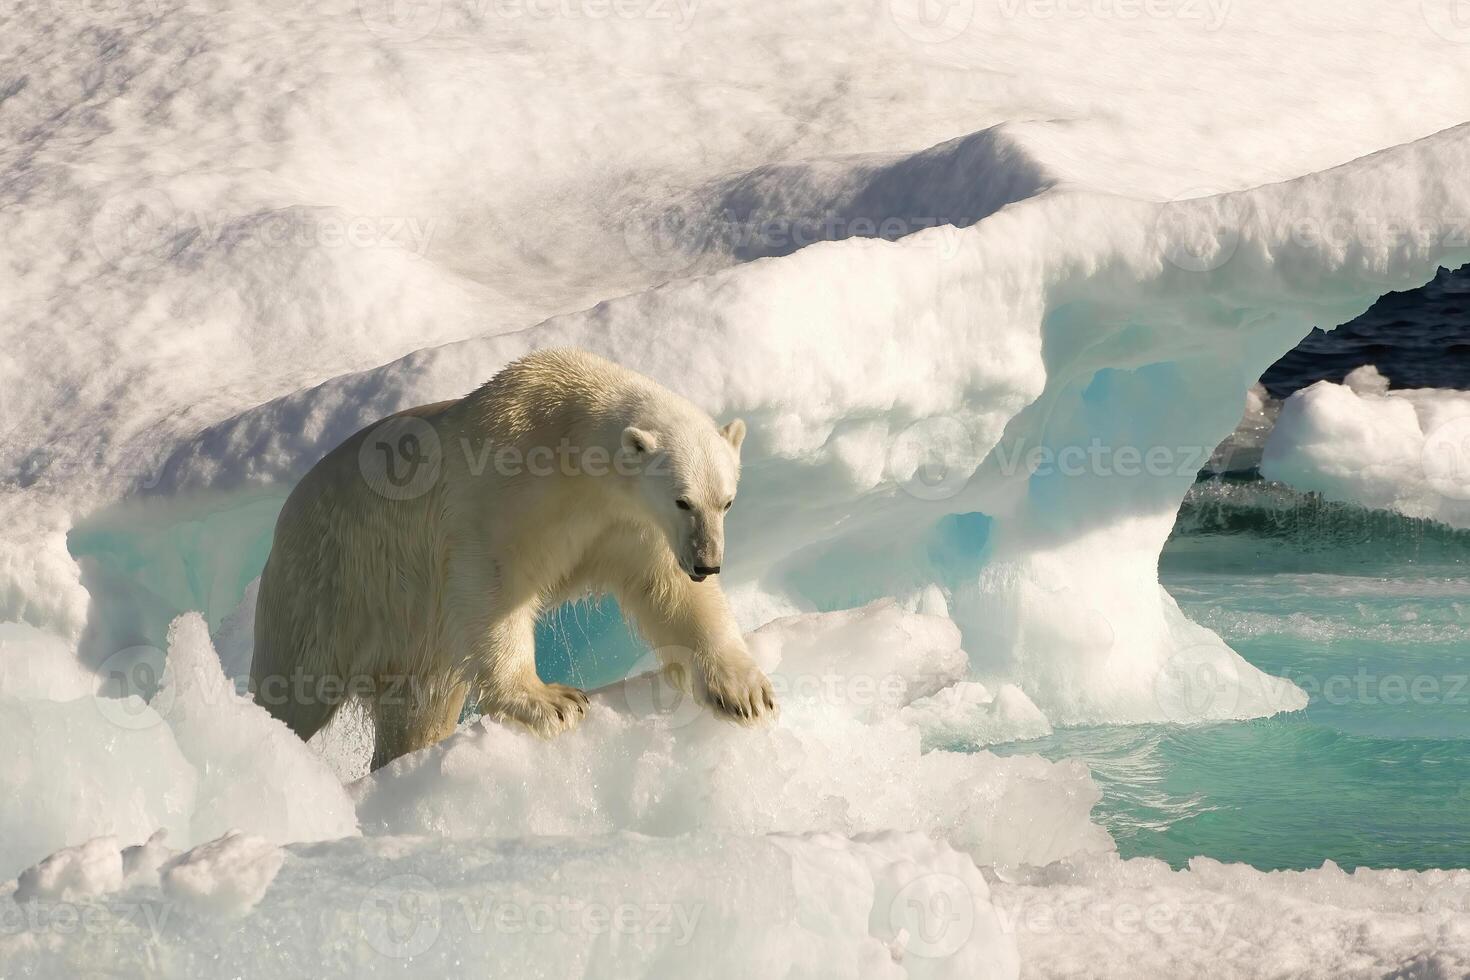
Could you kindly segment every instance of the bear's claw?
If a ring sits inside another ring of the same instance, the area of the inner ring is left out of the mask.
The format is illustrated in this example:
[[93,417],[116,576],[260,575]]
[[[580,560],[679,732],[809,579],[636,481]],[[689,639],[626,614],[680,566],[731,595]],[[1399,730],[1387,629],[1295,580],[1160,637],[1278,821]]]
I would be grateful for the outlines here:
[[564,685],[552,683],[524,689],[507,696],[500,696],[482,707],[482,712],[503,722],[515,722],[546,739],[577,727],[585,716],[589,706],[588,696],[581,690]]
[[753,662],[746,661],[732,664],[721,663],[705,668],[702,672],[702,699],[717,714],[743,724],[754,724],[774,715],[777,709],[770,681]]

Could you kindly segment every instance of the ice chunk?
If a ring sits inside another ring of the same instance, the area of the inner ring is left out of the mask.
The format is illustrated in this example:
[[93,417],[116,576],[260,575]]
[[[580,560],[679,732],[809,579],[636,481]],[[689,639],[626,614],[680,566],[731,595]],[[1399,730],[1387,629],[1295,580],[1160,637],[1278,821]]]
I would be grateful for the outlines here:
[[906,612],[896,601],[887,598],[856,609],[833,613],[800,615],[777,620],[749,635],[749,647],[757,662],[770,668],[772,683],[784,713],[839,710],[848,718],[868,722],[888,717],[916,699],[933,694],[965,676],[969,665],[957,627],[945,616]]
[[160,880],[160,870],[177,855],[163,843],[168,831],[156,831],[145,843],[119,848],[117,837],[107,836],[93,838],[80,845],[61,849],[19,874],[13,898],[18,902],[31,901],[73,902],[90,898],[97,898],[131,887],[158,887]]
[[78,846],[63,848],[20,874],[14,896],[17,901],[40,899],[59,901],[74,901],[81,898],[101,895],[122,888],[124,873],[122,856],[116,837],[98,837]]
[[29,626],[15,623],[0,623],[0,694],[22,700],[41,699],[63,701],[92,696],[98,689],[98,677],[80,664],[73,647],[60,638]]
[[20,701],[0,695],[0,878],[7,878],[58,849],[109,834],[126,843],[144,841],[159,828],[168,829],[176,839],[188,840],[198,777],[161,717],[140,699],[85,698],[66,702]]
[[1347,373],[1343,381],[1344,385],[1360,395],[1372,394],[1377,395],[1386,395],[1390,387],[1390,381],[1373,365],[1363,365]]
[[153,834],[145,843],[124,848],[121,853],[124,874],[127,885],[137,884],[157,886],[160,880],[160,872],[164,864],[174,856],[175,852],[164,844],[168,831],[161,830]]
[[[182,616],[171,631],[164,681],[148,703],[135,694],[120,698],[98,693],[68,701],[20,700],[0,693],[0,874],[11,874],[59,848],[109,834],[129,844],[144,842],[160,828],[184,845],[209,840],[235,826],[278,842],[339,838],[358,832],[353,803],[332,771],[290,731],[236,691],[223,674],[201,617]],[[19,675],[20,655],[9,661],[12,676],[28,676],[41,681],[20,688],[38,696],[96,686],[81,683],[75,654],[62,643],[34,645],[19,650],[46,667]],[[136,859],[152,860],[145,850]]]
[[198,846],[164,864],[160,873],[163,893],[191,910],[219,916],[237,916],[246,913],[260,901],[275,878],[284,860],[284,854],[279,847],[258,836],[231,831],[216,840]]
[[1341,386],[1323,380],[1287,398],[1264,452],[1262,475],[1337,500],[1434,520],[1457,528],[1470,528],[1470,392],[1434,389],[1388,389],[1386,380],[1376,370],[1364,367],[1352,373]]
[[249,583],[239,604],[212,633],[212,642],[218,653],[218,658],[225,677],[235,682],[236,690],[245,690],[248,682],[253,651],[253,637],[259,582],[258,576]]
[[1017,686],[1005,684],[993,696],[984,685],[977,682],[960,682],[904,707],[902,719],[921,730],[925,746],[955,749],[972,749],[1003,742],[1027,740],[1051,734],[1052,728],[1042,713]]
[[1112,849],[1112,842],[1088,817],[1098,795],[1084,765],[1023,756],[999,758],[986,753],[923,752],[920,730],[908,722],[903,706],[921,692],[948,688],[964,665],[953,624],[881,601],[862,610],[781,619],[753,635],[753,648],[771,670],[773,684],[791,692],[775,725],[748,730],[717,720],[681,691],[646,676],[600,691],[580,728],[549,742],[488,720],[476,722],[438,746],[399,760],[352,786],[365,833],[440,833],[460,837],[542,834],[581,835],[627,829],[662,836],[705,830],[745,833],[832,831],[846,835],[890,829],[925,830],[986,863],[1046,863],[1072,853]]
[[234,827],[279,843],[340,838],[358,832],[353,805],[333,771],[290,730],[247,697],[237,695],[235,684],[224,676],[203,618],[194,613],[179,618],[171,627],[165,680],[154,702],[161,707],[180,748],[200,773],[196,803],[191,819],[188,841],[208,840]]

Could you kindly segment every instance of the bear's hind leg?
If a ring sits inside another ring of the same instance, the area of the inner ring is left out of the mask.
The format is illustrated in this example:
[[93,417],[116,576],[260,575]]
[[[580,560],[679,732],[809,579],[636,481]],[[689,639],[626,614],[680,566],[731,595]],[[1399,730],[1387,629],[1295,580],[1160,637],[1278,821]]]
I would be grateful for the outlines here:
[[301,668],[272,655],[270,645],[258,642],[253,655],[249,687],[256,703],[285,724],[304,741],[308,741],[331,720],[341,704],[341,699],[326,697],[314,681],[318,679],[303,672]]
[[452,734],[456,729],[467,692],[467,684],[460,682],[456,684],[429,685],[421,688],[417,685],[402,685],[403,691],[395,691],[392,684],[381,685],[379,693],[369,703],[374,725],[374,750],[370,768],[375,771],[397,758],[433,745]]

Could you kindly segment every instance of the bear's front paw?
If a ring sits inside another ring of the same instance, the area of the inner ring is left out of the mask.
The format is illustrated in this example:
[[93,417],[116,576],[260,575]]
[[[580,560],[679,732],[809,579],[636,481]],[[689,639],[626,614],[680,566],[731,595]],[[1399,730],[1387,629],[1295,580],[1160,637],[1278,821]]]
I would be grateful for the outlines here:
[[753,724],[776,715],[776,705],[770,681],[754,662],[747,657],[720,660],[703,665],[699,673],[699,693],[702,701],[711,707],[716,714],[744,724]]
[[482,704],[481,713],[503,722],[508,721],[519,723],[544,739],[576,728],[585,716],[589,704],[587,695],[582,690],[554,683],[537,685],[489,697]]

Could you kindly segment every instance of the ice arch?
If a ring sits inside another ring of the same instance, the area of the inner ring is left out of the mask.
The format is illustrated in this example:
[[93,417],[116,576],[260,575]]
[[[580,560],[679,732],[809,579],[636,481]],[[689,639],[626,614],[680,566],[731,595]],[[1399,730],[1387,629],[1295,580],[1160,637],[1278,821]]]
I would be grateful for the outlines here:
[[[1300,691],[1265,677],[1181,613],[1156,581],[1158,554],[1202,456],[1232,429],[1244,389],[1314,324],[1343,322],[1389,287],[1419,283],[1467,252],[1446,215],[1470,213],[1461,175],[1470,163],[1470,126],[1458,128],[1324,172],[1235,194],[1162,204],[1058,187],[1010,204],[966,229],[932,228],[891,242],[850,238],[656,287],[515,333],[487,336],[432,349],[271,402],[210,429],[172,455],[157,491],[169,494],[288,481],[349,432],[394,408],[458,394],[532,347],[572,343],[629,362],[721,415],[743,414],[752,422],[742,503],[732,517],[729,583],[751,608],[835,606],[876,593],[915,594],[939,584],[980,678],[1019,682],[1056,723],[1251,717],[1302,705]],[[971,547],[947,552],[935,530],[967,523]]]

